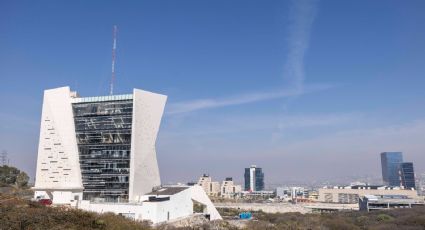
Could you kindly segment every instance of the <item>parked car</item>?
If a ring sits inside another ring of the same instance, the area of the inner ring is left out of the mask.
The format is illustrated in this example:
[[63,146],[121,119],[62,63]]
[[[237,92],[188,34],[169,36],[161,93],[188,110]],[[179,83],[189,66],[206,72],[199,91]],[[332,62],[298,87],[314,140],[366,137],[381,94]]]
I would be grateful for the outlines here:
[[52,204],[52,200],[48,199],[41,199],[37,201],[39,202],[39,203],[43,205],[46,205],[47,206]]

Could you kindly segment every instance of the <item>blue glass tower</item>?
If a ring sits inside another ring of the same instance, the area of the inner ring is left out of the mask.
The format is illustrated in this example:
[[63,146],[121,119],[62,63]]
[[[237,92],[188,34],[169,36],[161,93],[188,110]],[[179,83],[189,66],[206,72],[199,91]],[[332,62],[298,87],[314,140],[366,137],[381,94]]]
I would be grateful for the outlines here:
[[401,164],[401,176],[402,184],[405,188],[410,189],[415,188],[415,180],[413,164],[412,162],[405,162]]
[[400,167],[403,161],[403,157],[401,152],[384,152],[382,153],[381,154],[381,159],[382,175],[384,183],[385,184],[389,186],[398,186],[402,185],[401,180],[400,171]]

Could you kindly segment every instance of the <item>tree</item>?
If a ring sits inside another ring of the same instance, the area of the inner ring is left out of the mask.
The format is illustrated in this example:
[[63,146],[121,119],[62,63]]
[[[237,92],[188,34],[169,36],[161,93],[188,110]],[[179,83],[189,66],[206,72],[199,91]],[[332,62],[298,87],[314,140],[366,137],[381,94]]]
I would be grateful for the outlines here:
[[5,165],[4,166],[0,166],[0,183],[10,185],[15,184],[17,176],[18,176],[20,172],[21,171],[16,168]]
[[21,171],[16,178],[16,183],[19,187],[23,187],[27,186],[29,179],[29,177],[25,172]]
[[20,187],[24,187],[28,184],[29,178],[29,176],[24,172],[14,167],[5,165],[4,166],[0,166],[0,186],[9,185],[16,185]]

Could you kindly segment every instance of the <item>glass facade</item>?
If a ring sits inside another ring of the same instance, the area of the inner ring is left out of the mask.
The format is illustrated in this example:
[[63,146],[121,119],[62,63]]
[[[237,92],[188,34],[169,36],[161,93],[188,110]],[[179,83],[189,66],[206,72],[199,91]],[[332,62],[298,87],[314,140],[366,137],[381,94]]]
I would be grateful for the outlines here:
[[74,117],[80,164],[84,189],[83,194],[83,199],[88,200],[92,200],[99,197],[105,201],[123,201],[128,200],[130,159],[131,135],[133,101],[126,96],[121,98],[111,98],[120,100],[107,101],[103,100],[86,100],[80,99],[78,102],[74,101],[73,106]]
[[[254,173],[254,177],[255,191],[260,191],[264,190],[264,173],[263,173],[261,168],[259,168],[255,167]],[[249,191],[251,189],[250,186],[250,172],[251,168],[245,168],[244,177],[244,182],[245,191]]]
[[402,153],[400,152],[384,152],[382,153],[381,154],[381,159],[382,175],[384,183],[389,186],[401,186],[400,166],[403,161]]
[[410,189],[413,188],[415,189],[415,179],[414,172],[413,163],[409,162],[405,162],[401,164],[401,173],[402,185],[406,188]]
[[260,191],[264,190],[264,173],[263,173],[261,168],[256,168],[255,173],[255,189],[256,191]]
[[245,191],[249,191],[250,189],[250,168],[245,168],[244,177],[244,189]]

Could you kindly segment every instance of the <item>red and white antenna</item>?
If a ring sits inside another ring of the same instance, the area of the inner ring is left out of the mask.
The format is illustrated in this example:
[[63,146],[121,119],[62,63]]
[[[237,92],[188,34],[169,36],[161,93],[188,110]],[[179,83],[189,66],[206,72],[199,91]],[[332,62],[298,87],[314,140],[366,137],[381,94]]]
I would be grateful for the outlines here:
[[113,39],[112,56],[112,73],[110,85],[110,95],[113,95],[114,84],[115,78],[115,68],[116,50],[116,43],[117,27],[115,24],[113,27]]

